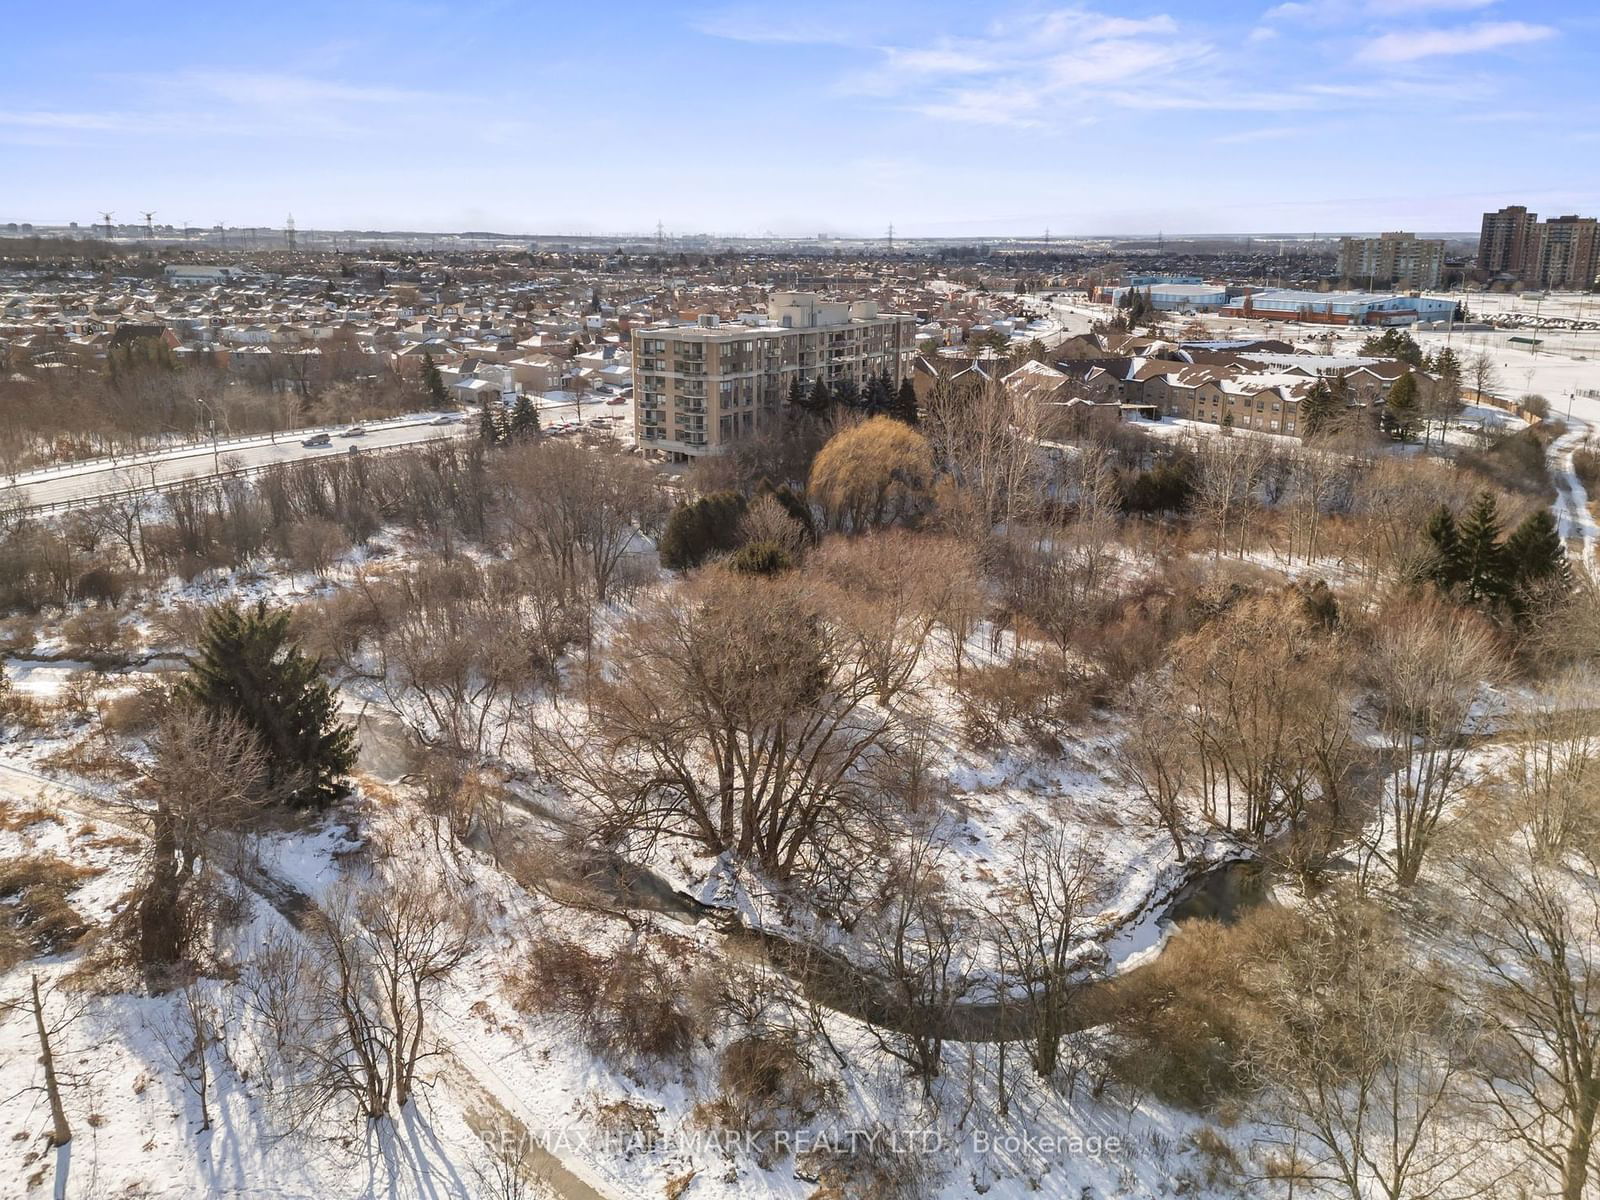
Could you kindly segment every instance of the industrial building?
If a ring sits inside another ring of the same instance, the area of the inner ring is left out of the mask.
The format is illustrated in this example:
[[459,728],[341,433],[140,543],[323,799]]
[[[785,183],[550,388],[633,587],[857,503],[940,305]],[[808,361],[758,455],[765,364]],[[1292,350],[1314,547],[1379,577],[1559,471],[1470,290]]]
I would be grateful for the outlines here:
[[1357,292],[1317,292],[1298,290],[1276,289],[1251,293],[1231,300],[1221,311],[1227,316],[1346,325],[1390,326],[1449,319],[1455,311],[1455,301],[1425,297]]
[[1103,298],[1112,303],[1120,303],[1124,297],[1133,292],[1147,295],[1154,308],[1164,311],[1217,311],[1228,302],[1228,291],[1225,286],[1195,282],[1152,282],[1145,284],[1132,284],[1128,286],[1102,289]]

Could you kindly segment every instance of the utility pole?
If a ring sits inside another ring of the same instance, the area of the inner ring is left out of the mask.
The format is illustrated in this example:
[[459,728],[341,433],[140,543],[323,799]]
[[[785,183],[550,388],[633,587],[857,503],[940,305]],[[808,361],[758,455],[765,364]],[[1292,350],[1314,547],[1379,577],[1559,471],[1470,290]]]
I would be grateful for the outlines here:
[[220,455],[217,437],[217,426],[215,412],[211,405],[206,399],[196,397],[195,402],[206,412],[213,446],[214,466],[214,473],[220,475]]

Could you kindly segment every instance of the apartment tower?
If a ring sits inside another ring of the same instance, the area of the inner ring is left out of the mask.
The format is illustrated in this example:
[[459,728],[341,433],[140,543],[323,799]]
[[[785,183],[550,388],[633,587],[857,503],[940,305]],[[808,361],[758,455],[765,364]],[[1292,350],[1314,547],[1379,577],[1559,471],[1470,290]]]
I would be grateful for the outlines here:
[[1504,274],[1520,278],[1529,275],[1530,255],[1534,248],[1538,227],[1538,217],[1523,205],[1506,207],[1483,215],[1480,237],[1478,260],[1479,269],[1491,277]]
[[808,388],[818,377],[833,386],[847,379],[863,387],[870,378],[885,372],[896,385],[909,373],[915,348],[916,319],[906,314],[879,314],[875,301],[826,301],[811,293],[774,293],[764,317],[754,313],[726,323],[713,315],[700,316],[695,324],[636,328],[632,335],[635,422],[639,444],[680,460],[725,452],[733,442],[775,425],[781,407],[795,381]]
[[1406,284],[1415,288],[1433,288],[1438,286],[1443,272],[1445,243],[1441,240],[1421,239],[1408,232],[1387,232],[1376,238],[1340,238],[1340,276],[1354,284],[1367,283],[1374,285]]

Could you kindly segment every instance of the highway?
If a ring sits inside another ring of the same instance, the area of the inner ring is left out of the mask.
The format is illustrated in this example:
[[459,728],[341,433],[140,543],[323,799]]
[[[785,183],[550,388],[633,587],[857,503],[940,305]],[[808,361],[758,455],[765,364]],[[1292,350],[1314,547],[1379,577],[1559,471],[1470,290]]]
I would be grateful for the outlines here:
[[[275,435],[221,441],[214,450],[209,442],[133,456],[91,460],[23,473],[11,478],[0,499],[25,508],[73,507],[121,493],[156,490],[186,479],[257,470],[272,464],[333,457],[348,453],[351,447],[374,451],[478,434],[478,415],[471,412],[450,414],[456,419],[450,424],[434,424],[440,413],[427,413],[363,424],[365,434],[348,438],[341,427],[279,432]],[[627,416],[632,410],[625,405],[610,406],[598,400],[582,404],[582,418],[585,422],[603,416]],[[540,408],[541,425],[546,428],[577,417],[575,404]],[[305,447],[303,440],[323,430],[330,433],[330,446]]]

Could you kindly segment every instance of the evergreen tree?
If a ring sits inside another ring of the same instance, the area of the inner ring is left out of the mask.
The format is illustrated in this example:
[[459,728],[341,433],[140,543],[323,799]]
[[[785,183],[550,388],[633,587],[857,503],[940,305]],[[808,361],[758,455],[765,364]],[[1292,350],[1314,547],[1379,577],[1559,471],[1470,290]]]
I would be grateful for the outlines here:
[[509,438],[513,441],[528,441],[534,439],[540,433],[540,423],[538,413],[530,397],[525,394],[517,395],[510,417],[509,426]]
[[803,411],[806,407],[806,394],[802,380],[797,375],[791,382],[787,399],[789,406],[796,411]]
[[1500,524],[1496,503],[1491,493],[1483,491],[1459,526],[1460,542],[1460,581],[1466,600],[1472,604],[1504,598],[1509,589],[1505,554],[1500,543]]
[[1383,417],[1385,429],[1393,436],[1402,441],[1409,441],[1414,432],[1420,416],[1417,381],[1413,373],[1407,372],[1396,379],[1389,389]]
[[503,430],[489,400],[485,398],[482,402],[480,410],[479,427],[479,434],[481,442],[486,446],[494,446],[501,443]]
[[686,570],[699,565],[713,554],[733,549],[737,545],[739,525],[747,505],[745,498],[736,491],[716,492],[678,505],[670,515],[658,544],[658,551],[662,565],[670,570]]
[[288,609],[270,610],[262,600],[249,609],[226,603],[211,609],[191,673],[178,686],[178,695],[220,716],[233,715],[258,734],[267,756],[267,784],[294,806],[323,806],[341,793],[341,779],[353,768],[356,758],[354,727],[337,722],[337,704],[332,690],[319,676],[320,663],[304,655],[290,640]]
[[1503,548],[1507,573],[1520,594],[1534,587],[1565,582],[1570,578],[1565,546],[1550,509],[1540,508],[1529,515],[1507,538]]
[[1389,358],[1397,360],[1413,367],[1421,367],[1423,352],[1418,343],[1408,334],[1396,328],[1388,328],[1381,334],[1371,335],[1362,342],[1360,353],[1366,356]]
[[1338,413],[1338,403],[1326,377],[1319,375],[1310,386],[1300,403],[1300,429],[1303,437],[1308,438],[1327,432],[1334,426]]
[[839,381],[833,389],[833,396],[835,403],[843,407],[853,409],[862,407],[862,395],[861,390],[854,380],[846,378]]
[[827,414],[833,406],[834,402],[833,394],[825,381],[820,377],[813,381],[805,408],[812,414],[819,417]]
[[1427,527],[1427,534],[1434,547],[1428,569],[1429,577],[1441,588],[1447,590],[1465,579],[1463,551],[1458,530],[1453,515],[1447,506],[1441,504],[1430,517]]
[[432,403],[442,406],[448,403],[448,393],[441,375],[429,351],[423,351],[422,378]]
[[1433,410],[1442,421],[1445,429],[1449,429],[1449,423],[1463,408],[1462,395],[1463,368],[1459,358],[1451,348],[1445,346],[1434,356],[1432,370],[1435,378]]
[[862,406],[868,411],[874,413],[881,412],[887,409],[891,397],[885,386],[882,375],[873,375],[868,378],[862,397]]
[[901,381],[896,392],[890,415],[913,427],[917,426],[920,419],[918,399],[912,379],[908,376]]

